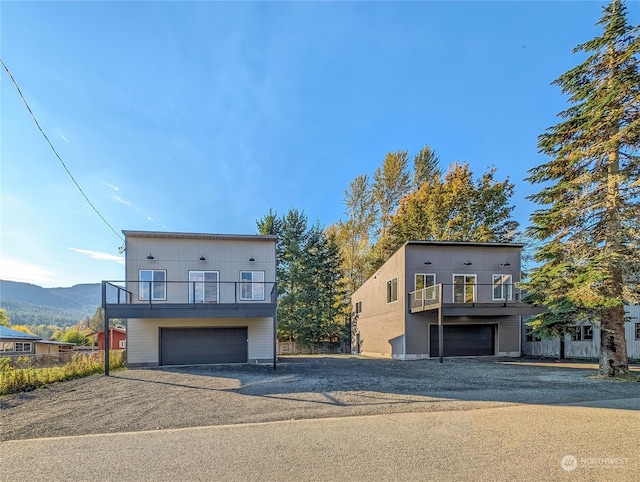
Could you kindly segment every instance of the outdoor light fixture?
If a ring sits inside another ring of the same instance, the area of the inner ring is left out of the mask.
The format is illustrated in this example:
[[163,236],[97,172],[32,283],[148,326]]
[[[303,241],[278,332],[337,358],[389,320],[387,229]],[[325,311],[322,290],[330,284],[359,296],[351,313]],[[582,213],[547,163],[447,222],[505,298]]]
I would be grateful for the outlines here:
[[430,265],[433,263],[429,260],[428,260],[423,263],[426,265]]
[[254,262],[255,260],[252,256],[249,260],[250,262]]
[[151,260],[154,259],[154,258],[151,253],[147,256],[147,259]]
[[506,263],[502,263],[501,266],[510,266],[510,263],[508,262],[504,262]]
[[472,261],[471,263],[468,259],[465,263],[462,263],[466,266],[468,266],[472,265]]
[[201,260],[199,261],[205,261],[206,259],[203,254],[199,259]]

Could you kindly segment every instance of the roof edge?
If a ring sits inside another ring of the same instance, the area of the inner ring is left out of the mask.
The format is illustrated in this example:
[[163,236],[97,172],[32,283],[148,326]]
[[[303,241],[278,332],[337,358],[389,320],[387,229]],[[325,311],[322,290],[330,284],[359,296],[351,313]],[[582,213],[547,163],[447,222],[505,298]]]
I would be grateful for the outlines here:
[[443,246],[471,246],[494,247],[504,247],[521,248],[526,247],[524,243],[491,242],[482,242],[460,241],[437,241],[415,240],[410,240],[405,243],[404,246],[411,245]]
[[166,239],[199,239],[222,240],[241,240],[264,241],[277,241],[277,236],[271,235],[232,234],[197,233],[181,232],[155,231],[122,230],[122,232],[126,238],[143,238]]

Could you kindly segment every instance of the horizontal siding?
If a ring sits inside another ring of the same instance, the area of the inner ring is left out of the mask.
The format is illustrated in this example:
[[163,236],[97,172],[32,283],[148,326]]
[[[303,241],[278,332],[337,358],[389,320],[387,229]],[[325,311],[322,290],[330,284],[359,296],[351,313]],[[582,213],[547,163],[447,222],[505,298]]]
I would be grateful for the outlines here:
[[248,319],[129,319],[127,327],[127,363],[135,365],[155,365],[159,363],[159,327],[226,327],[247,326],[249,339],[248,350],[248,360],[273,360],[274,344],[273,322],[272,318],[256,318]]
[[414,314],[408,314],[406,324],[406,351],[407,355],[429,355],[429,324],[437,324],[437,315],[434,310],[433,312],[425,312],[418,315]]
[[360,336],[360,351],[363,355],[392,357],[394,355],[404,355],[404,326],[401,314],[396,312],[392,312],[376,316],[359,319],[357,325],[358,332]]

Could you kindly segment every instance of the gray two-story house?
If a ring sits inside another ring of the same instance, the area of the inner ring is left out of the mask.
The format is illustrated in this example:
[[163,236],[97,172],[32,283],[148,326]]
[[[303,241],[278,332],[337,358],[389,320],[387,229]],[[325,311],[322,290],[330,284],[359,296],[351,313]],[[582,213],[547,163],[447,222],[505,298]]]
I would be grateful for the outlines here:
[[[454,242],[409,241],[399,249],[352,295],[354,351],[367,356],[385,357],[405,360],[438,357],[442,346],[444,356],[502,356],[519,357],[521,353],[520,320],[522,314],[536,312],[537,308],[521,303],[520,293],[515,284],[520,281],[522,244]],[[442,332],[442,345],[439,340]]]
[[176,365],[231,363],[248,363],[275,364],[276,290],[276,236],[132,231],[123,231],[125,238],[125,281],[103,281],[103,305],[107,319],[127,319],[127,367],[150,367]]

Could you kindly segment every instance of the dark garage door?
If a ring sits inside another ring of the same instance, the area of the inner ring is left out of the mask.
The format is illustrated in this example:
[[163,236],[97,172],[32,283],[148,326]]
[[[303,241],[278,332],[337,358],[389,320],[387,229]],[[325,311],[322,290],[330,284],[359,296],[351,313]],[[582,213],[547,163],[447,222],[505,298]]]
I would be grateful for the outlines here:
[[[443,356],[470,356],[495,355],[495,325],[491,324],[463,325],[445,325],[443,327]],[[439,356],[438,325],[430,325],[430,356],[435,357]]]
[[167,365],[211,364],[222,363],[248,363],[248,332],[247,327],[219,328],[201,327],[203,328],[160,328],[160,365]]

